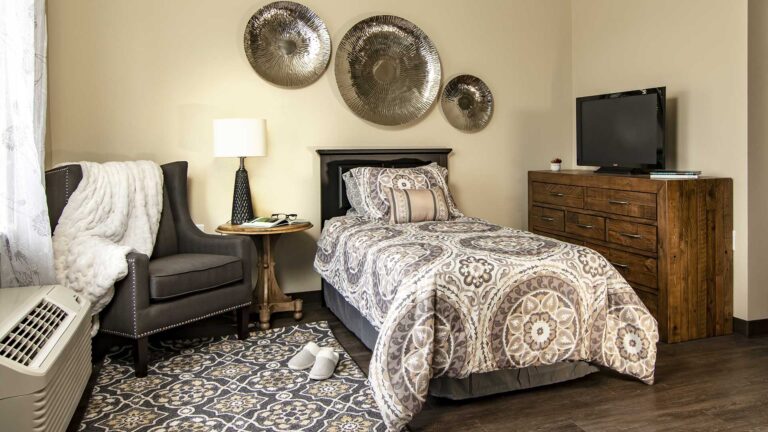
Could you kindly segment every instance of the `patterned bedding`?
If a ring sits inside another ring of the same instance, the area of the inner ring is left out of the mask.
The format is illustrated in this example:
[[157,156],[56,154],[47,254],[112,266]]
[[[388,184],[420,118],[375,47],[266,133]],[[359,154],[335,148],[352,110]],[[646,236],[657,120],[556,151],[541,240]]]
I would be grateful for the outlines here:
[[327,221],[319,242],[314,268],[380,331],[370,366],[370,378],[375,398],[386,422],[391,430],[399,430],[422,408],[430,378],[443,375],[463,379],[470,374],[574,360],[587,360],[635,377],[648,384],[653,384],[658,334],[657,323],[624,279],[604,258],[593,250],[472,218],[461,218],[455,221],[391,225],[354,216],[342,216]]

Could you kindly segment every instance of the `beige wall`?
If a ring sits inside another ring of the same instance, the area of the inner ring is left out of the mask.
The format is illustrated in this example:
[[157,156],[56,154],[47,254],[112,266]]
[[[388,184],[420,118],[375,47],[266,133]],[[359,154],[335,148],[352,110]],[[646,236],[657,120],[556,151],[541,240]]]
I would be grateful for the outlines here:
[[768,229],[764,226],[768,220],[768,149],[768,86],[768,13],[768,2],[761,0],[749,0],[749,40],[748,44],[749,58],[748,78],[749,92],[749,129],[748,133],[749,177],[749,230],[750,234],[749,253],[749,320],[768,318]]
[[278,89],[255,75],[242,50],[243,29],[251,14],[268,1],[216,0],[59,0],[49,2],[49,72],[51,161],[151,159],[160,163],[181,159],[189,161],[192,217],[209,231],[229,218],[236,160],[212,158],[211,118],[234,116],[268,118],[269,142],[268,157],[247,160],[257,214],[289,210],[312,220],[316,227],[309,233],[285,237],[278,246],[279,278],[287,291],[317,290],[320,281],[311,269],[315,240],[319,234],[319,162],[314,150],[320,147],[363,146],[449,146],[455,150],[450,160],[451,184],[458,202],[466,213],[516,227],[526,226],[526,170],[546,168],[551,157],[560,156],[570,165],[572,116],[570,7],[562,0],[501,0],[483,2],[482,6],[462,0],[405,1],[303,1],[326,21],[335,47],[347,29],[361,18],[386,12],[412,20],[430,36],[440,52],[445,78],[464,72],[479,75],[492,89],[496,101],[494,119],[483,132],[464,135],[447,124],[437,107],[417,124],[403,128],[385,128],[369,124],[354,116],[339,97],[331,66],[318,82],[299,90]]
[[[748,291],[748,274],[754,282],[768,278],[762,264],[767,253],[758,226],[747,236],[748,212],[756,225],[768,216],[768,200],[760,199],[761,184],[768,184],[768,174],[762,174],[768,152],[762,144],[768,136],[761,115],[768,105],[753,96],[750,100],[749,175],[747,169],[747,0],[572,0],[498,0],[479,8],[466,1],[304,1],[326,21],[335,47],[349,26],[369,15],[388,13],[411,19],[431,37],[440,52],[445,78],[467,72],[483,77],[494,93],[497,108],[490,126],[478,134],[463,134],[447,125],[437,105],[422,121],[404,128],[379,127],[360,120],[346,108],[336,88],[331,65],[318,82],[300,90],[284,90],[268,84],[253,72],[242,51],[242,31],[250,15],[266,2],[198,0],[130,1],[67,0],[49,2],[49,161],[151,159],[160,163],[182,159],[190,161],[190,187],[193,218],[209,231],[229,217],[235,160],[212,158],[211,118],[248,116],[268,118],[269,156],[247,160],[257,213],[294,210],[317,225],[310,233],[285,237],[278,248],[279,277],[287,291],[315,290],[320,282],[310,267],[319,230],[319,170],[315,148],[363,146],[447,146],[455,149],[450,161],[452,190],[464,212],[516,227],[526,227],[526,170],[546,168],[549,158],[561,156],[566,166],[574,166],[573,97],[657,85],[667,85],[670,116],[668,143],[676,149],[669,159],[670,167],[703,169],[707,174],[734,177],[735,197],[735,316],[754,320],[768,316],[768,291],[755,285]],[[763,51],[756,28],[768,28],[765,4],[757,0],[751,33],[750,89],[760,89]],[[748,179],[754,199],[747,212]]]
[[747,260],[748,255],[747,156],[747,0],[573,0],[572,5],[573,88],[575,96],[579,96],[663,85],[667,86],[668,118],[668,146],[676,149],[667,161],[670,168],[685,169],[699,169],[708,175],[733,177],[734,181],[734,225],[736,232],[736,248],[734,252],[734,315],[745,320],[748,316],[748,283]]

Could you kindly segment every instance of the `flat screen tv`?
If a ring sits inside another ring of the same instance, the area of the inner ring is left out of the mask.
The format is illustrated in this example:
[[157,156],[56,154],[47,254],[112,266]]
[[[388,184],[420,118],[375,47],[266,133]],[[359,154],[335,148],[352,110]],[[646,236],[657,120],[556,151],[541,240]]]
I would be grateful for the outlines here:
[[653,169],[663,169],[665,158],[664,152],[665,140],[665,87],[652,88],[576,98],[577,128],[577,164],[587,166],[599,166],[598,172],[646,172]]

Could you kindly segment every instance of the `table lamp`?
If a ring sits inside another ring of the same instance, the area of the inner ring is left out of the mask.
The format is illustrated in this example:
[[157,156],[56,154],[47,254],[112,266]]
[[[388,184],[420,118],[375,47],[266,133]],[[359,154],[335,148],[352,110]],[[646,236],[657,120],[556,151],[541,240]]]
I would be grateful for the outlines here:
[[240,168],[236,171],[231,219],[231,224],[238,225],[253,219],[254,215],[247,172],[244,166],[244,157],[265,156],[266,152],[266,120],[260,119],[232,118],[234,119],[217,119],[213,120],[214,149],[215,157],[240,157]]

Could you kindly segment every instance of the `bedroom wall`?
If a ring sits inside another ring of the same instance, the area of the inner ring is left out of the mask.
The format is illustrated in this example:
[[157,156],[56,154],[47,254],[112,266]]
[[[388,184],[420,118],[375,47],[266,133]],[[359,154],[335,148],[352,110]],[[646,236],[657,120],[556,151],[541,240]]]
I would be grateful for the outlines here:
[[755,288],[748,286],[748,253],[755,238],[748,236],[747,113],[747,0],[742,0],[572,0],[573,92],[578,96],[662,85],[666,85],[668,93],[668,143],[674,149],[668,160],[668,167],[680,169],[699,169],[708,175],[733,177],[734,181],[734,224],[736,232],[736,248],[734,252],[734,313],[737,318],[752,319],[752,313],[748,306]]
[[768,318],[768,239],[768,232],[765,228],[765,222],[768,218],[768,172],[768,121],[768,55],[768,3],[763,0],[749,0],[748,80],[749,92],[749,125],[748,129],[749,187],[748,191],[750,240],[749,247],[749,320],[756,320]]
[[332,57],[330,68],[316,83],[299,90],[282,90],[264,81],[252,70],[242,50],[243,30],[249,17],[268,1],[218,0],[73,0],[48,2],[49,38],[50,162],[149,159],[162,163],[177,160],[189,160],[192,217],[209,231],[229,218],[236,159],[213,159],[211,141],[211,119],[221,117],[262,117],[268,119],[268,157],[247,160],[256,213],[296,212],[316,225],[309,233],[287,236],[278,244],[279,279],[287,292],[319,289],[319,280],[311,267],[320,220],[318,148],[370,146],[446,146],[455,149],[450,161],[451,185],[460,206],[466,213],[516,228],[526,226],[526,170],[547,168],[549,159],[560,155],[570,165],[572,120],[571,55],[571,22],[569,2],[561,0],[494,0],[479,5],[461,0],[381,1],[301,0],[325,20],[335,48],[346,30],[361,18],[377,14],[395,14],[411,20],[429,34],[440,53],[445,78],[464,72],[479,75],[492,89],[496,101],[494,118],[483,132],[468,135],[451,128],[436,107],[421,121],[405,128],[388,128],[369,124],[356,117],[344,104],[335,86]]

